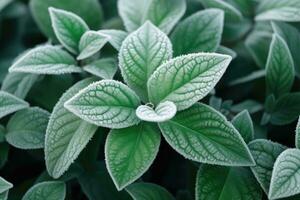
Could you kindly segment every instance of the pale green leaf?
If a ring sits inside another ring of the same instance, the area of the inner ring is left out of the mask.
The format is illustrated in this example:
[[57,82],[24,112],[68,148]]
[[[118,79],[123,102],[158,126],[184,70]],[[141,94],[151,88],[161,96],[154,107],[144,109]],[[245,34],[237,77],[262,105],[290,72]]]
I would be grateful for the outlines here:
[[100,126],[110,128],[125,128],[131,126],[136,125],[139,121],[135,113],[136,108],[140,105],[140,100],[138,96],[128,87],[122,83],[117,81],[111,80],[102,80],[89,85],[89,86],[82,90],[64,104],[65,107],[76,115],[90,123]]
[[106,29],[108,30],[102,30],[98,31],[99,33],[109,36],[108,39],[109,43],[118,51],[120,50],[122,43],[124,40],[128,35],[128,33],[124,31],[111,29]]
[[39,183],[30,188],[25,194],[22,199],[23,200],[64,200],[66,195],[66,186],[64,182],[56,181],[47,181],[49,182],[45,182]]
[[76,54],[80,51],[78,49],[80,40],[82,36],[85,32],[89,30],[88,26],[80,17],[73,13],[68,11],[63,10],[50,7],[49,10],[50,15],[51,19],[52,27],[54,31],[56,36],[61,44],[72,53]]
[[7,115],[22,109],[29,107],[29,104],[21,99],[9,93],[2,91],[0,91],[0,118],[1,118]]
[[235,59],[237,57],[237,53],[233,50],[227,47],[220,45],[216,51],[216,53],[218,53],[228,55],[232,57],[232,59]]
[[238,131],[241,135],[246,143],[248,143],[252,140],[254,139],[254,129],[252,120],[250,115],[248,111],[246,109],[238,114],[232,119],[232,123],[234,126]]
[[18,72],[38,74],[54,74],[77,73],[82,71],[80,67],[75,66],[77,61],[68,53],[60,48],[61,47],[55,46],[46,45],[44,46],[37,47],[31,50],[21,57],[9,68],[9,72]]
[[174,197],[164,188],[158,185],[157,185],[150,183],[146,183],[140,182],[142,183],[136,183],[129,185],[131,186],[126,187],[126,191],[130,194],[133,199],[134,200],[174,200]]
[[263,105],[260,103],[256,101],[252,100],[246,100],[244,101],[234,105],[230,108],[232,111],[237,113],[242,111],[246,109],[252,114],[253,113],[255,113],[263,109]]
[[105,149],[105,159],[107,168],[118,190],[121,190],[128,185],[133,182],[145,173],[153,162],[158,152],[161,138],[160,135],[159,130],[154,127],[150,124],[145,123],[141,123],[138,125],[132,126],[128,128],[122,129],[116,129],[111,131],[108,136],[106,140]]
[[6,139],[9,144],[17,148],[24,149],[39,149],[44,147],[46,129],[48,122],[50,114],[49,112],[37,107],[33,107],[24,109],[14,114],[10,119],[7,125]]
[[82,60],[87,58],[93,55],[99,51],[100,51],[103,46],[109,41],[109,37],[111,36],[107,36],[95,31],[86,31],[82,36],[79,43],[79,49],[80,53],[77,58],[78,60]]
[[258,140],[251,141],[248,146],[254,159],[256,163],[256,165],[255,166],[251,166],[251,169],[254,175],[259,183],[266,194],[268,195],[271,178],[273,166],[277,157],[278,157],[280,153],[284,151],[286,147],[268,140],[260,139],[256,139]]
[[0,177],[0,193],[2,193],[8,190],[14,186],[9,182],[4,179],[5,178]]
[[257,20],[276,20],[281,21],[296,22],[300,21],[300,1],[298,0],[263,0],[265,1],[261,1],[257,9],[257,16],[254,18]]
[[64,103],[72,97],[82,89],[87,86],[95,80],[93,79],[86,79],[77,83],[64,93],[60,99],[55,106],[50,117],[46,132],[45,141],[45,157],[47,170],[50,175],[55,178],[59,177],[67,170],[87,144],[94,134],[97,128],[96,126],[84,121],[64,108]]
[[116,60],[112,58],[105,58],[94,61],[83,67],[84,70],[98,77],[105,79],[112,79],[117,71],[118,67]]
[[198,162],[229,166],[249,166],[255,164],[248,148],[240,135],[230,122],[227,121],[225,117],[215,110],[205,104],[196,103],[190,108],[184,111],[177,113],[175,117],[168,121],[158,124],[167,142],[180,154],[187,158]]
[[137,108],[136,113],[137,117],[144,121],[153,122],[163,122],[173,118],[175,115],[177,111],[176,106],[173,102],[167,101],[162,103],[161,103],[154,109],[149,105],[142,105]]
[[196,53],[194,54],[190,54],[174,58],[160,66],[152,75],[148,81],[148,85],[149,99],[151,103],[158,104],[159,102],[170,101],[174,102],[178,110],[183,110],[189,107],[207,95],[214,87],[220,79],[225,71],[231,60],[231,56],[211,53]]
[[162,32],[151,23],[152,22],[147,21],[144,25],[134,32],[129,35],[124,41],[121,47],[119,54],[119,63],[121,71],[125,81],[131,88],[135,90],[138,95],[146,102],[148,98],[147,93],[147,80],[158,67],[163,63],[168,60],[172,57],[172,45],[166,34]]
[[262,198],[262,193],[259,184],[257,183],[250,170],[245,168],[239,167],[227,167],[207,165],[202,165],[199,170],[197,174],[195,200],[209,200],[207,199],[215,200],[251,200],[258,200]]
[[217,49],[220,44],[223,29],[224,13],[222,10],[216,9],[205,9],[207,10],[200,11],[190,16],[178,24],[173,32],[171,36],[172,43],[174,48],[174,55],[178,56],[183,54],[201,52],[213,52]]
[[296,132],[295,130],[296,134],[295,139],[295,144],[296,148],[300,149],[300,118],[299,116],[298,122],[296,126]]
[[291,196],[300,193],[300,175],[299,171],[300,165],[300,150],[298,149],[287,149],[280,154],[276,160],[275,164],[274,165],[272,175],[268,197],[272,200]]

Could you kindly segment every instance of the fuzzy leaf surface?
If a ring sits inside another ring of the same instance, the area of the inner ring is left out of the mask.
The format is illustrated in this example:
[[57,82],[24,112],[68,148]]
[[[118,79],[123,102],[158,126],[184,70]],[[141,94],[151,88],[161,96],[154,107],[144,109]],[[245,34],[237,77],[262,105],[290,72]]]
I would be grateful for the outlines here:
[[29,107],[29,104],[21,99],[7,92],[1,91],[0,92],[0,118],[1,118],[7,115],[22,109]]

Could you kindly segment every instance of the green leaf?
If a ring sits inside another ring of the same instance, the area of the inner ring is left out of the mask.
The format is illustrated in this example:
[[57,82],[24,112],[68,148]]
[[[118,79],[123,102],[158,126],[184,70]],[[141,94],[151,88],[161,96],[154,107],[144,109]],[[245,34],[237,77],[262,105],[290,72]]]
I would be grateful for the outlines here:
[[129,185],[131,186],[126,187],[126,191],[130,194],[133,199],[134,200],[158,200],[174,200],[174,197],[164,188],[158,185],[150,183],[146,183],[140,182],[142,183],[136,183]]
[[266,73],[264,69],[263,70],[259,70],[252,72],[249,74],[245,76],[234,80],[229,83],[230,86],[234,86],[235,85],[247,83],[253,81],[254,81],[263,77],[265,77]]
[[48,122],[50,114],[49,112],[37,107],[33,107],[24,109],[14,114],[10,119],[7,125],[6,139],[9,144],[17,148],[24,149],[39,149],[44,147],[46,129]]
[[252,100],[246,100],[244,101],[239,103],[232,106],[231,109],[232,111],[237,113],[242,111],[246,109],[247,109],[250,114],[255,113],[263,109],[263,105],[260,103],[256,101]]
[[235,59],[237,57],[237,53],[233,50],[227,47],[220,45],[216,51],[216,53],[218,53],[228,55],[232,57],[232,59]]
[[241,135],[246,143],[248,143],[252,140],[254,139],[254,129],[252,120],[250,115],[248,111],[246,109],[238,114],[232,119],[232,123],[234,126],[238,131]]
[[109,43],[118,51],[120,50],[122,43],[128,35],[128,33],[124,31],[111,29],[106,29],[108,30],[102,30],[98,31],[99,33],[109,36],[108,39]]
[[65,108],[84,120],[93,124],[104,127],[111,128],[124,128],[138,124],[139,120],[135,114],[136,109],[140,103],[139,97],[128,87],[122,83],[117,81],[111,80],[102,80],[89,85],[89,86],[82,90],[64,104]]
[[287,148],[277,143],[272,142],[268,140],[260,139],[256,139],[258,140],[251,141],[248,146],[254,159],[256,163],[256,165],[255,166],[251,166],[251,169],[254,175],[266,194],[268,195],[271,178],[273,167],[274,164],[276,159],[279,155],[282,152]]
[[240,21],[243,17],[241,13],[238,9],[226,2],[221,0],[201,0],[202,4],[207,8],[218,8],[222,10],[224,10],[225,14],[225,19],[232,22],[236,22]]
[[294,69],[294,65],[293,60],[288,47],[285,41],[278,35],[274,33],[270,47],[269,54],[266,66],[266,81],[267,89],[270,94],[274,94],[276,98],[277,97],[289,92],[293,84],[295,74]]
[[260,1],[260,3],[257,9],[257,15],[254,20],[272,20],[281,21],[296,22],[300,21],[300,2],[297,0],[282,0],[278,1],[270,0],[263,0],[265,1]]
[[39,76],[35,74],[15,73],[8,73],[3,81],[1,88],[1,90],[8,92],[22,99],[24,99],[27,95],[27,94],[35,82],[38,80]]
[[284,151],[277,158],[273,168],[272,176],[270,186],[269,194],[268,196],[271,200],[280,198],[287,197],[300,193],[300,186],[299,188],[300,182],[299,184],[300,175],[298,171],[300,167],[300,150],[298,149],[288,149]]
[[163,63],[168,60],[172,57],[172,45],[166,34],[162,32],[151,23],[152,22],[147,21],[144,25],[134,32],[127,37],[122,44],[119,54],[119,65],[123,76],[125,81],[129,86],[135,90],[138,95],[143,99],[141,100],[147,101],[147,80],[158,67]]
[[0,12],[13,1],[14,0],[2,0],[0,3]]
[[96,126],[82,120],[64,108],[64,103],[77,93],[82,89],[87,86],[95,80],[93,79],[86,79],[77,83],[64,93],[60,99],[55,106],[50,117],[46,132],[45,141],[45,156],[47,171],[52,177],[57,178],[61,176],[70,166],[78,156],[85,147],[89,141],[93,136],[97,128]]
[[259,185],[249,170],[245,168],[239,167],[227,167],[207,165],[202,165],[199,170],[197,174],[195,200],[205,200],[209,199],[216,200],[242,199],[253,200],[258,200],[262,198],[262,193]]
[[0,177],[0,193],[2,193],[8,190],[14,186],[9,182],[4,179],[5,178]]
[[61,44],[72,53],[76,54],[80,51],[78,49],[81,36],[87,31],[89,30],[88,26],[80,17],[75,14],[74,13],[63,10],[50,7],[49,10],[52,26],[56,36]]
[[225,71],[231,60],[231,56],[211,53],[196,53],[177,57],[161,65],[152,75],[148,81],[149,98],[151,103],[157,104],[161,102],[168,101],[174,102],[178,110],[182,110],[186,109],[207,95],[214,87],[220,79]]
[[126,0],[118,0],[118,7],[119,13],[124,23],[125,27],[127,31],[131,32],[135,30],[141,26],[145,21],[149,20],[160,29],[167,34],[168,34],[184,14],[186,9],[186,4],[185,0]]
[[177,113],[174,118],[166,122],[160,123],[159,126],[166,140],[175,150],[186,158],[199,162],[211,164],[230,166],[249,166],[255,164],[248,148],[240,135],[230,122],[227,121],[225,117],[215,110],[204,104],[197,103],[187,110]]
[[223,29],[224,13],[222,10],[216,9],[205,9],[207,10],[200,11],[190,16],[178,24],[173,32],[171,36],[172,43],[174,47],[174,53],[176,56],[189,53],[204,52],[213,52],[217,49],[220,44]]
[[141,123],[138,125],[134,126],[124,129],[116,129],[111,131],[108,136],[106,141],[105,148],[105,155],[106,165],[110,175],[112,178],[118,190],[121,190],[128,185],[133,182],[145,173],[153,162],[158,152],[161,138],[158,130],[150,124],[145,123]]
[[109,36],[107,36],[95,31],[86,31],[82,36],[79,43],[79,49],[80,53],[78,57],[77,58],[78,60],[82,60],[87,58],[93,55],[99,51],[109,40]]
[[105,79],[112,79],[117,71],[118,67],[116,60],[112,58],[105,58],[94,61],[83,67],[84,70],[98,77]]
[[137,108],[136,113],[137,117],[144,121],[153,122],[163,122],[173,118],[175,115],[177,111],[176,106],[173,102],[167,101],[162,103],[161,103],[154,109],[148,105],[142,105]]
[[0,91],[0,118],[1,118],[7,115],[22,109],[29,107],[29,104],[21,99],[20,99],[13,95],[9,93],[2,91]]
[[51,26],[51,22],[50,15],[47,8],[52,7],[57,8],[72,12],[76,14],[82,18],[92,29],[99,29],[102,18],[102,10],[99,1],[95,0],[84,0],[84,3],[82,3],[82,0],[42,0],[30,0],[30,6],[31,12],[37,24],[43,33],[47,36],[54,40],[56,39],[54,32]]
[[76,62],[74,58],[68,53],[60,48],[61,47],[55,46],[46,45],[44,46],[40,46],[35,48],[31,50],[21,57],[9,68],[9,72],[18,72],[38,74],[57,74],[74,73],[78,73],[82,71],[80,67],[75,66]]
[[7,200],[8,198],[8,192],[10,191],[6,191],[2,193],[0,193],[0,199],[3,200]]
[[300,149],[300,118],[299,116],[298,122],[296,126],[296,132],[295,130],[296,134],[295,139],[295,144],[296,148]]
[[47,181],[49,182],[45,182],[39,183],[30,188],[25,194],[22,199],[23,200],[42,200],[40,199],[47,200],[64,200],[66,195],[66,186],[64,182],[56,181]]
[[243,12],[241,13],[248,17],[252,17],[254,11],[255,5],[254,1],[256,0],[248,0],[250,1],[244,0],[228,0],[226,1],[235,7],[240,11]]

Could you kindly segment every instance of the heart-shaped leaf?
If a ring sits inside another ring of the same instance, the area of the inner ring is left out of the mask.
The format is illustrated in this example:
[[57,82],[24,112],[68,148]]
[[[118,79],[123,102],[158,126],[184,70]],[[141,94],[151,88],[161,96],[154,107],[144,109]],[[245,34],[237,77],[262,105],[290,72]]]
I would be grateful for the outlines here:
[[162,103],[161,103],[154,109],[148,105],[142,105],[137,108],[136,112],[137,118],[138,116],[141,120],[151,122],[163,122],[173,118],[175,116],[176,112],[177,111],[176,106],[173,102],[169,101],[167,101]]

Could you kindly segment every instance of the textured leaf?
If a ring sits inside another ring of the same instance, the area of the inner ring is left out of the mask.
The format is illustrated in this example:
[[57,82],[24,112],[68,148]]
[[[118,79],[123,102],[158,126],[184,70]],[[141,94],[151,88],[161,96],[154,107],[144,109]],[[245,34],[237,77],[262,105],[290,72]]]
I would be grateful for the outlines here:
[[81,36],[87,31],[89,30],[88,26],[87,25],[80,17],[75,14],[74,13],[63,10],[50,7],[49,10],[52,26],[56,36],[61,44],[72,53],[76,54],[78,53],[78,49]]
[[162,187],[161,186],[150,183],[146,183],[140,182],[142,183],[136,183],[129,185],[131,186],[126,187],[126,191],[130,194],[133,199],[134,200],[158,200],[174,200],[174,198],[167,190]]
[[38,79],[38,75],[34,74],[16,73],[8,73],[2,83],[1,90],[8,92],[22,99],[24,99],[29,91],[33,85]]
[[245,200],[243,199],[252,200],[258,200],[262,198],[262,193],[259,185],[249,170],[245,168],[239,167],[227,167],[206,165],[202,165],[199,170],[197,175],[196,186],[196,200],[206,200],[210,199],[215,200],[223,200],[236,199]]
[[122,83],[117,81],[111,80],[102,80],[94,83],[82,90],[69,100],[65,103],[65,107],[76,115],[90,123],[100,126],[110,128],[125,128],[136,124],[140,121],[135,114],[135,111],[138,106],[140,102],[139,98],[132,90]]
[[300,21],[300,4],[299,0],[282,0],[278,1],[274,0],[263,0],[265,1],[260,1],[260,3],[257,9],[257,13],[258,13],[255,19],[258,20],[271,20],[286,21],[293,22]]
[[60,99],[55,106],[50,117],[46,132],[45,143],[45,156],[47,171],[52,177],[57,178],[61,176],[65,172],[78,156],[93,136],[97,128],[96,126],[82,120],[64,108],[64,103],[73,96],[80,90],[90,84],[94,79],[86,79],[77,83],[68,90]]
[[118,67],[116,60],[112,58],[104,58],[93,62],[83,67],[84,70],[98,77],[105,79],[112,79],[117,71]]
[[37,47],[31,50],[23,56],[21,57],[9,68],[9,72],[20,72],[38,74],[60,74],[78,72],[76,73],[83,71],[79,67],[75,66],[76,62],[74,58],[68,53],[57,46],[45,45],[47,46],[43,46]]
[[254,175],[266,194],[268,195],[271,178],[273,167],[274,164],[276,159],[279,155],[282,152],[286,149],[285,147],[277,143],[272,142],[268,140],[258,139],[257,140],[251,141],[248,146],[254,159],[256,163],[256,165],[251,167],[251,169]]
[[268,194],[269,199],[276,199],[291,196],[300,193],[300,181],[299,183],[300,177],[299,171],[300,165],[300,150],[298,149],[287,149],[278,156],[274,165],[270,186],[269,195]]
[[79,43],[79,49],[80,53],[78,57],[76,58],[79,60],[85,59],[93,55],[99,51],[109,40],[108,36],[107,36],[95,31],[86,31],[82,36]]
[[50,114],[49,112],[37,107],[32,107],[17,112],[11,117],[7,125],[6,139],[8,143],[17,148],[24,149],[39,149],[44,147],[46,129],[48,122]]
[[184,0],[118,0],[118,6],[119,14],[123,21],[127,31],[131,32],[135,30],[141,26],[145,21],[149,20],[167,34],[171,31],[174,26],[184,14],[186,9],[186,4]]
[[197,103],[187,110],[177,113],[174,118],[166,122],[160,123],[159,126],[167,142],[179,153],[187,158],[198,162],[229,166],[246,166],[253,165],[254,162],[249,150],[238,132],[226,119],[226,118],[215,110],[203,104]]
[[124,31],[111,29],[106,29],[108,30],[102,30],[98,31],[99,33],[104,34],[108,36],[108,41],[115,49],[119,51],[121,47],[122,43],[124,40],[128,35],[128,33]]
[[158,130],[149,124],[144,123],[140,123],[139,125],[134,126],[124,129],[116,129],[111,131],[108,136],[106,141],[105,148],[105,155],[106,165],[110,175],[112,178],[118,190],[121,190],[128,185],[133,182],[146,172],[154,160],[158,152],[160,143],[160,134]]
[[189,107],[207,95],[214,87],[220,79],[225,71],[231,60],[231,56],[209,53],[196,53],[177,57],[161,65],[152,75],[148,81],[149,101],[157,105],[159,102],[170,101],[174,102],[178,110],[183,110]]
[[17,111],[23,109],[30,106],[29,105],[29,104],[21,99],[20,99],[13,95],[9,93],[2,91],[0,91],[0,118],[1,118],[7,115]]
[[31,12],[37,24],[41,30],[44,34],[52,39],[56,38],[53,30],[51,26],[51,22],[50,15],[47,8],[52,7],[57,8],[72,12],[76,14],[82,18],[92,29],[99,29],[102,18],[102,11],[100,3],[96,0],[84,0],[84,4],[81,0],[30,0],[30,6]]
[[50,182],[45,182],[39,183],[30,188],[25,194],[22,199],[23,200],[42,200],[40,199],[47,200],[64,200],[66,195],[66,187],[65,183],[58,181],[48,181]]
[[220,43],[223,29],[224,13],[222,10],[216,9],[205,9],[207,10],[200,11],[192,15],[184,20],[178,24],[173,32],[171,37],[172,43],[174,47],[174,53],[176,56],[189,53],[204,52],[214,52],[218,47]]
[[119,55],[119,63],[122,74],[127,84],[136,91],[138,95],[143,99],[141,100],[147,101],[147,80],[158,67],[163,63],[168,60],[172,57],[172,45],[170,41],[167,36],[157,28],[150,22],[148,21],[141,27],[136,31],[129,35],[124,41],[121,47]]
[[144,121],[153,122],[163,122],[173,118],[175,116],[176,112],[177,111],[176,106],[173,102],[167,101],[162,103],[161,103],[154,109],[148,105],[142,105],[137,108],[136,113],[137,117]]
[[254,129],[252,120],[250,115],[248,111],[246,109],[238,114],[232,119],[232,123],[234,126],[238,131],[241,135],[246,143],[248,143],[252,140],[254,139]]
[[296,148],[300,149],[300,118],[299,116],[298,122],[296,126],[296,131],[295,144]]
[[0,193],[2,193],[8,190],[14,186],[9,182],[4,179],[5,178],[0,177]]
[[270,94],[274,94],[276,98],[290,91],[294,81],[295,72],[294,71],[294,65],[293,60],[288,47],[285,41],[278,35],[274,33],[270,47],[269,54],[266,66],[266,80],[267,88]]
[[238,9],[226,2],[221,0],[201,0],[201,1],[206,8],[218,8],[222,10],[224,10],[225,14],[225,19],[229,21],[237,22],[241,20],[243,17],[241,13]]

